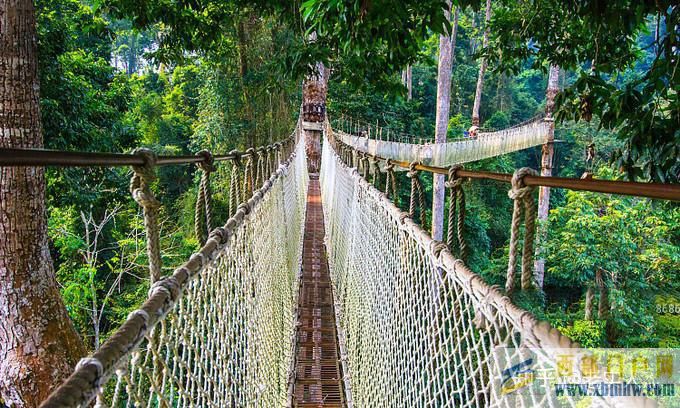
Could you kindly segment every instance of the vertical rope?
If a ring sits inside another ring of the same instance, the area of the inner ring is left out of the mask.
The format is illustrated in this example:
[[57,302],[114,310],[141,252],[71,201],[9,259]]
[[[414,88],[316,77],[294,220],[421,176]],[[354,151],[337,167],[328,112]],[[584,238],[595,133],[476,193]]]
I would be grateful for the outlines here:
[[379,175],[380,171],[379,169],[378,160],[375,155],[370,155],[370,160],[371,166],[373,170],[372,179],[372,184],[377,187],[379,180]]
[[387,158],[385,166],[386,179],[385,190],[385,194],[396,204],[398,196],[397,195],[397,188],[393,162]]
[[239,179],[240,175],[241,159],[241,153],[236,150],[232,150],[229,154],[234,156],[234,159],[232,161],[232,166],[230,178],[229,201],[229,215],[230,217],[234,215],[238,206],[241,202],[240,182]]
[[[449,203],[450,205],[448,217],[447,238],[447,244],[450,249],[453,250],[454,240],[457,238],[459,258],[465,261],[467,257],[467,247],[464,235],[465,209],[465,198],[462,186],[464,179],[457,176],[456,172],[463,167],[460,165],[450,166],[448,174],[449,179],[444,186],[450,189],[449,196]],[[457,214],[457,223],[456,220],[456,212]]]
[[364,179],[368,181],[369,180],[370,168],[370,163],[368,154],[364,153],[362,156],[362,160],[363,174]]
[[422,183],[419,177],[419,172],[415,167],[420,163],[416,162],[411,162],[409,166],[409,170],[406,175],[411,179],[411,190],[409,210],[409,217],[414,219],[417,205],[419,208],[419,218],[421,227],[425,227],[424,195],[423,190]]
[[263,184],[264,180],[263,181],[264,176],[262,152],[264,150],[260,147],[261,148],[257,148],[255,152],[256,168],[255,185],[259,188]]
[[272,170],[272,158],[271,153],[272,149],[269,145],[265,148],[266,160],[266,168],[265,179],[268,179],[271,175],[273,171]]
[[156,199],[151,190],[150,185],[156,177],[155,172],[155,165],[157,157],[153,151],[143,148],[134,150],[134,154],[144,158],[144,165],[140,166],[133,166],[134,173],[131,180],[130,191],[134,199],[143,209],[145,229],[147,238],[147,252],[149,265],[150,279],[152,284],[159,280],[161,275],[160,235],[158,221],[158,210],[160,206],[160,202]]
[[[207,237],[211,230],[212,226],[212,196],[210,188],[210,173],[216,170],[214,163],[213,155],[207,150],[202,150],[196,154],[204,159],[197,164],[202,173],[198,191],[198,195],[196,203],[195,216],[194,224],[196,237],[202,245],[206,243]],[[203,229],[202,220],[205,220],[205,230]]]
[[244,167],[244,190],[245,198],[252,196],[254,190],[255,176],[255,149],[251,147],[252,148],[247,149],[245,153],[248,157],[246,163]]
[[524,207],[525,229],[525,233],[521,267],[521,286],[523,290],[530,289],[534,284],[532,262],[533,248],[535,233],[535,224],[536,210],[533,195],[534,187],[526,186],[523,181],[524,176],[538,174],[535,170],[526,167],[518,170],[514,173],[511,181],[512,187],[508,194],[510,198],[514,200],[513,209],[509,250],[509,258],[506,281],[506,292],[510,294],[514,291],[515,285],[515,267],[517,255],[517,248],[519,244],[519,234],[522,206]]

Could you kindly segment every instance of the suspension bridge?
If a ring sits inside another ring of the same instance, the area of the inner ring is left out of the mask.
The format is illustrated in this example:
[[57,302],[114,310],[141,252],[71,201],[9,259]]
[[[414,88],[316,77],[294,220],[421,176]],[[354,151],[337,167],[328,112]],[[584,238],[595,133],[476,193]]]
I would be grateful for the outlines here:
[[377,156],[405,162],[417,162],[428,165],[443,167],[476,161],[525,149],[545,144],[549,136],[553,120],[540,116],[523,123],[504,129],[492,131],[481,131],[475,138],[465,138],[445,143],[411,143],[403,141],[389,140],[386,133],[384,140],[382,132],[374,130],[372,139],[370,132],[360,137],[345,130],[347,125],[344,120],[339,122],[340,127],[343,131],[336,131],[337,136],[343,143],[371,156]]
[[[152,285],[147,299],[96,352],[80,361],[73,373],[41,406],[46,407],[241,407],[401,407],[576,406],[578,400],[565,396],[556,401],[547,393],[535,393],[514,399],[504,398],[505,363],[528,353],[547,367],[556,367],[555,349],[579,350],[579,345],[513,303],[507,294],[532,288],[530,241],[521,252],[516,241],[522,207],[527,231],[532,228],[533,189],[539,185],[680,200],[680,188],[665,185],[542,177],[524,169],[513,175],[467,171],[457,166],[442,168],[443,163],[469,161],[539,144],[545,122],[533,122],[516,129],[445,147],[426,161],[422,151],[409,147],[401,151],[388,141],[367,141],[332,128],[328,121],[305,126],[301,116],[291,137],[274,145],[216,156],[204,151],[195,156],[163,157],[146,150],[126,155],[0,149],[0,166],[133,166],[132,194],[144,213]],[[506,290],[488,284],[465,265],[465,233],[459,221],[464,209],[461,180],[487,178],[511,183],[510,198],[516,201]],[[149,187],[157,166],[194,162],[202,172],[196,209],[196,234],[204,245],[169,276],[161,276],[157,213],[159,204]],[[434,241],[423,228],[421,172],[448,174],[452,201],[447,243]],[[212,226],[210,176],[219,162],[231,166],[229,220],[221,228]],[[412,194],[408,211],[402,211],[391,200],[396,194],[395,166],[408,168]],[[640,397],[591,397],[592,406],[655,406],[655,401]],[[305,140],[320,134],[322,143],[321,163],[309,164]],[[521,258],[520,276],[515,277],[516,259]]]

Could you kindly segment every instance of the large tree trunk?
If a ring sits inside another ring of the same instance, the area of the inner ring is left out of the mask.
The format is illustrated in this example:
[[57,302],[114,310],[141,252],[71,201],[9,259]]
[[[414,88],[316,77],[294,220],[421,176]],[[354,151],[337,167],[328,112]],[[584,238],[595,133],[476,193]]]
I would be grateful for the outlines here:
[[249,15],[242,16],[237,24],[238,49],[239,57],[239,68],[240,82],[242,89],[242,102],[244,115],[248,123],[248,146],[253,148],[259,145],[257,138],[257,132],[254,128],[255,124],[253,109],[248,91],[246,78],[249,72],[248,57],[248,28],[245,23],[250,19]]
[[[542,148],[541,171],[541,176],[551,176],[554,153],[554,122],[552,118],[556,95],[559,90],[558,84],[559,78],[559,67],[551,64],[549,75],[546,96],[546,120],[550,120],[550,126],[549,131],[546,137],[546,141]],[[539,252],[544,243],[547,238],[547,222],[549,211],[550,188],[541,186],[539,190],[538,209],[538,229],[536,251]],[[534,273],[536,282],[539,289],[543,287],[545,271],[545,259],[537,255],[534,265]]]
[[[480,122],[480,109],[484,77],[487,66],[487,62],[486,58],[482,58],[481,60],[476,89],[472,115],[472,124],[475,126],[479,126]],[[489,36],[489,22],[491,14],[491,0],[486,0],[485,24],[483,38],[483,46],[484,50],[488,46]]]
[[[70,374],[79,357],[84,354],[84,347],[69,318],[59,293],[47,241],[47,224],[44,198],[45,192],[45,177],[43,168],[15,167],[2,167],[0,171],[0,396],[6,405],[21,407],[37,406],[55,386]],[[0,147],[11,148],[43,147],[39,107],[39,82],[37,72],[37,48],[34,6],[31,0],[1,0],[0,5],[0,130]]]
[[[436,113],[435,143],[446,143],[450,108],[451,76],[453,54],[455,47],[455,40],[457,31],[458,13],[458,8],[456,8],[451,35],[441,35],[439,49],[438,81],[437,90]],[[432,238],[436,240],[442,240],[443,236],[444,208],[445,192],[445,175],[434,174],[432,218]],[[447,0],[447,8],[445,12],[446,18],[450,21],[451,15],[451,2]]]

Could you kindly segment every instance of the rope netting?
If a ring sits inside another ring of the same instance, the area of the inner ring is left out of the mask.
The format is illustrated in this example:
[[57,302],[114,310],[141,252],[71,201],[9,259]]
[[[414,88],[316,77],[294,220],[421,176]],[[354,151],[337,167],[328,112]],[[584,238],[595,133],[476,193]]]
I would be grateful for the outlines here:
[[[97,352],[80,362],[71,377],[54,392],[42,406],[49,407],[89,406],[94,400],[95,406],[126,407],[230,407],[237,406],[260,407],[284,406],[288,400],[294,348],[298,278],[300,267],[308,175],[303,141],[299,137],[294,152],[279,165],[275,150],[265,152],[267,159],[257,167],[254,162],[242,190],[252,192],[251,179],[263,179],[265,174],[271,174],[247,201],[241,203],[223,227],[212,230],[204,246],[170,276],[162,278],[153,284],[146,302],[129,316],[127,320]],[[201,206],[209,206],[207,175],[203,181]]]
[[336,131],[336,135],[343,142],[361,151],[377,156],[405,162],[420,162],[427,165],[447,167],[452,165],[470,162],[513,152],[544,144],[548,135],[552,121],[541,118],[522,125],[491,132],[480,132],[476,138],[438,144],[417,144],[388,141],[353,135]]
[[[328,257],[337,309],[339,338],[353,405],[357,407],[404,407],[575,406],[576,402],[565,397],[556,402],[547,394],[526,395],[518,399],[504,399],[500,380],[508,362],[528,351],[545,366],[555,367],[554,349],[578,349],[578,345],[545,322],[539,321],[528,312],[519,308],[496,287],[490,286],[453,256],[445,244],[434,240],[404,212],[399,209],[381,192],[364,179],[355,168],[348,168],[336,153],[331,141],[326,139],[322,153],[321,182],[326,226]],[[611,402],[593,397],[591,406],[652,406],[637,398],[617,398]]]

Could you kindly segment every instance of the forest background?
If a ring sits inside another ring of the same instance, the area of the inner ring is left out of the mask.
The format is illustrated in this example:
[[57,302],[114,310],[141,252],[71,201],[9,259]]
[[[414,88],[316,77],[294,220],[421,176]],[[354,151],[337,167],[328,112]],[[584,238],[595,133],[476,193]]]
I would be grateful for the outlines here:
[[[431,140],[434,134],[439,33],[415,25],[421,39],[406,38],[397,50],[387,41],[383,54],[367,55],[360,40],[343,38],[342,30],[325,43],[323,23],[311,24],[304,17],[323,16],[318,0],[292,5],[294,13],[263,1],[258,8],[206,1],[201,19],[152,8],[149,2],[57,0],[37,0],[41,105],[46,148],[81,151],[128,152],[143,145],[161,154],[191,154],[206,148],[216,153],[262,145],[282,139],[292,131],[299,111],[301,92],[300,60],[325,60],[331,70],[327,108],[331,119],[346,118],[389,129],[393,133]],[[541,243],[547,266],[544,294],[516,300],[585,346],[642,347],[680,347],[680,314],[663,313],[663,305],[680,305],[680,209],[676,204],[646,199],[553,189],[547,239]],[[672,37],[666,29],[668,19],[677,18],[677,6],[666,17],[642,11],[626,46],[626,62],[575,63],[561,71],[556,151],[552,174],[578,178],[587,170],[604,179],[633,179],[678,182],[677,77],[648,78],[659,60],[660,38]],[[128,192],[129,173],[122,169],[48,169],[47,192],[50,246],[62,294],[69,313],[89,349],[96,349],[146,296],[148,286],[142,217]],[[523,2],[504,1],[494,5],[490,47],[483,49],[484,9],[468,7],[459,11],[453,66],[448,137],[457,139],[469,126],[481,56],[491,63],[485,77],[480,116],[482,128],[501,129],[544,113],[548,65],[529,55],[512,55],[519,49],[494,32],[514,23]],[[504,283],[512,203],[507,196],[508,186],[490,181],[466,182],[467,204],[466,231],[470,253],[467,264],[494,284]],[[162,255],[166,274],[199,247],[192,228],[197,170],[189,165],[160,168],[155,190],[162,203]],[[653,142],[637,140],[651,130],[632,130],[629,124],[648,109],[630,109],[624,93],[643,83],[659,87],[655,94],[673,113]],[[539,147],[465,165],[466,168],[511,173],[518,167],[540,168],[541,151]],[[229,170],[221,165],[213,182],[216,223],[226,222]],[[624,101],[615,113],[600,108],[614,89]],[[305,49],[304,35],[311,26],[320,34],[318,46]],[[400,173],[400,205],[407,205],[408,180]],[[410,98],[400,71],[410,65]],[[431,208],[432,179],[425,179],[427,208]],[[594,143],[596,159],[586,163],[586,148]],[[338,53],[339,40],[351,48]],[[587,293],[596,294],[594,302],[586,302]],[[210,25],[220,20],[219,33]]]

